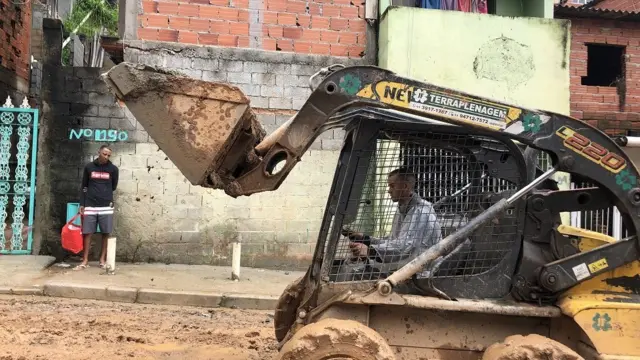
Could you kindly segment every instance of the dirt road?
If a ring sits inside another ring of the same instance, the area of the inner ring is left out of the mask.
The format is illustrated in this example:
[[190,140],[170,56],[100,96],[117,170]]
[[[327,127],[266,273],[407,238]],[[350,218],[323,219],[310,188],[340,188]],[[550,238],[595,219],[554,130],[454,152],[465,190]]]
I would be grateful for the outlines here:
[[17,360],[136,359],[152,359],[235,360],[270,359],[276,352],[271,312],[224,309],[215,309],[111,303],[107,302],[20,296],[0,296],[0,360]]

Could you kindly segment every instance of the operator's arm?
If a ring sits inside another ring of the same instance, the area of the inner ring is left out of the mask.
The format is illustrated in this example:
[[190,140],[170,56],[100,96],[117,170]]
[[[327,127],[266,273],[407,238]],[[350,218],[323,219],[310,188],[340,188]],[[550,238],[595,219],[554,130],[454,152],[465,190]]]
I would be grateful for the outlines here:
[[433,207],[424,205],[416,209],[406,222],[404,222],[397,237],[371,238],[370,254],[376,256],[384,262],[391,262],[398,261],[405,258],[413,252],[415,246],[419,246],[424,239],[429,239],[428,243],[432,243],[439,240],[441,236],[439,224]]

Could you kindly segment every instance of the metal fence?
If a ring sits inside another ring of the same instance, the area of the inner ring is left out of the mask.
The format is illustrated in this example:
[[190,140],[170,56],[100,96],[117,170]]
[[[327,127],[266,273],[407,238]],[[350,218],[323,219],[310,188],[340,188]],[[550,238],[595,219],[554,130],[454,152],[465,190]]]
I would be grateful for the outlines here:
[[34,217],[37,141],[38,127],[38,110],[30,108],[26,98],[18,108],[14,106],[9,96],[0,109],[0,222],[4,224],[4,231],[0,233],[0,254],[30,254],[32,249],[32,228]]

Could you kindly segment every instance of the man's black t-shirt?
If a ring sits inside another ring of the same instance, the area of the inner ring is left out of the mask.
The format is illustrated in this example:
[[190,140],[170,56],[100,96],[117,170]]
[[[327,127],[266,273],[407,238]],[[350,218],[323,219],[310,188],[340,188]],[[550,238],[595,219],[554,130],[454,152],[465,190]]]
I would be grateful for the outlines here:
[[80,206],[87,207],[103,207],[110,206],[113,201],[113,192],[117,189],[119,170],[110,160],[104,164],[100,164],[97,159],[87,164],[84,169],[82,181],[82,186],[80,202]]

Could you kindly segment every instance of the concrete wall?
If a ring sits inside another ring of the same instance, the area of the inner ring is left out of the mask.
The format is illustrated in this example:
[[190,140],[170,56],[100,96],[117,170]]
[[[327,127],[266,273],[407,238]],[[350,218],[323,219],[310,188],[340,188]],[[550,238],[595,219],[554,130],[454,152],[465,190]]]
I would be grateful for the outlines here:
[[[243,265],[302,269],[308,265],[316,240],[343,135],[341,131],[326,132],[316,141],[278,191],[234,199],[219,191],[206,190],[192,186],[158,147],[127,110],[118,105],[98,77],[100,70],[87,68],[55,69],[48,60],[46,68],[54,73],[43,81],[44,104],[41,151],[53,157],[49,161],[44,155],[39,158],[39,176],[49,179],[38,188],[41,208],[38,219],[44,219],[42,236],[46,252],[56,252],[60,228],[65,222],[66,203],[78,201],[81,168],[95,155],[100,143],[111,142],[114,150],[113,162],[120,167],[120,184],[116,194],[116,214],[115,233],[118,238],[118,257],[124,261],[150,261],[201,264],[228,264],[231,240],[240,237],[243,243]],[[307,82],[309,76],[322,67],[336,62],[352,65],[362,61],[324,56],[292,54],[254,50],[143,41],[128,42],[124,60],[178,70],[189,76],[210,81],[225,81],[239,86],[251,98],[251,102],[267,132],[273,131],[300,108],[309,94]],[[110,130],[115,141],[107,141],[97,130]]]
[[537,18],[514,18],[490,15],[400,7],[390,8],[380,24],[379,51],[379,65],[400,74],[438,85],[452,88],[494,99],[518,104],[522,106],[542,109],[569,114],[569,22]]
[[[571,19],[572,27],[571,58],[570,62],[571,76],[571,115],[611,132],[623,132],[627,130],[640,131],[640,74],[636,69],[640,68],[640,27],[638,23],[583,19]],[[625,46],[623,62],[625,67],[624,80],[617,86],[592,86],[582,85],[582,77],[587,75],[588,52],[586,44],[600,44]]]

